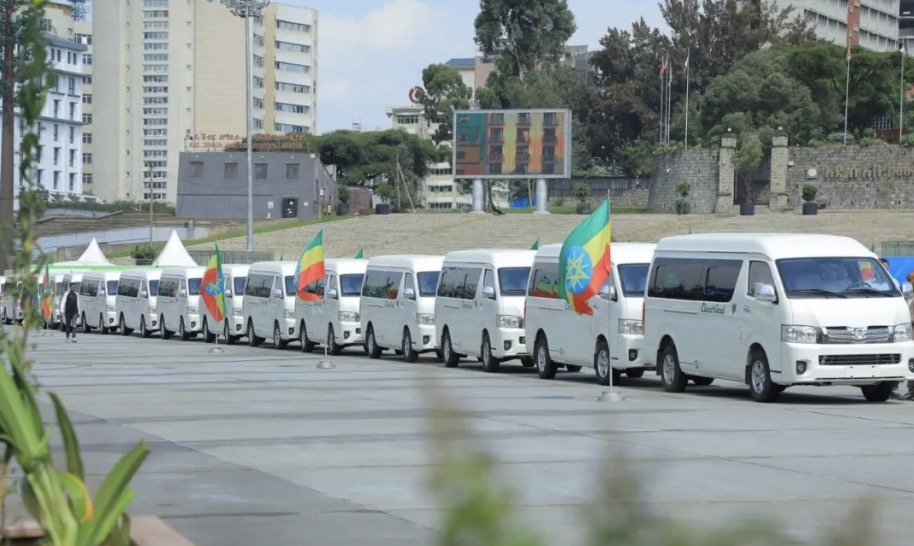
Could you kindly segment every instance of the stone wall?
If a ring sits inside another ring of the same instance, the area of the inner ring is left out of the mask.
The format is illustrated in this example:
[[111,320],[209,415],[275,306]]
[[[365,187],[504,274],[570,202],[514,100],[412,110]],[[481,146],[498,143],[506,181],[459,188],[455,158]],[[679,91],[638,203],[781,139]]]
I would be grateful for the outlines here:
[[719,149],[708,150],[685,150],[669,155],[655,157],[652,180],[647,204],[649,212],[662,213],[675,213],[675,201],[679,198],[676,190],[677,186],[684,182],[691,184],[691,209],[694,214],[714,213],[718,195],[719,163]]

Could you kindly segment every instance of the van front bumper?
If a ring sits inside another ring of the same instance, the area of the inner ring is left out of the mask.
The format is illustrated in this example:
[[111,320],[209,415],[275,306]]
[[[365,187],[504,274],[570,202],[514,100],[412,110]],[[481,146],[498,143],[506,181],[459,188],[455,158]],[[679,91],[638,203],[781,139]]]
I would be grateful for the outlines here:
[[188,323],[185,324],[185,328],[189,333],[194,333],[202,331],[202,318],[200,314],[188,314],[187,317]]
[[118,327],[118,316],[116,311],[106,311],[107,327]]
[[424,352],[433,351],[438,349],[438,343],[436,337],[435,325],[416,325],[417,336],[412,336],[412,343],[418,353]]
[[648,358],[650,352],[645,349],[644,335],[622,334],[618,336],[620,343],[618,347],[610,347],[611,363],[613,368],[621,370],[634,369],[653,369],[655,365],[652,361],[653,359]]
[[147,329],[150,330],[156,330],[159,326],[159,316],[157,312],[153,311],[147,313],[146,318],[148,326]]
[[361,325],[359,322],[340,321],[339,324],[339,332],[335,334],[337,338],[337,344],[343,346],[358,345],[363,343],[363,339]]
[[235,336],[239,336],[244,335],[244,317],[239,315],[238,317],[234,315],[227,318],[229,329],[229,334]]
[[905,381],[914,380],[914,342],[897,343],[833,345],[781,343],[781,370],[772,370],[771,377],[774,383],[784,385],[824,384],[847,385],[865,385],[883,381]]
[[526,348],[525,330],[522,328],[497,328],[493,330],[490,340],[492,354],[495,358],[502,359],[516,358],[529,355]]
[[284,331],[281,333],[281,337],[286,340],[298,340],[298,328],[299,324],[294,317],[292,318],[287,318],[283,319],[283,323],[285,327]]

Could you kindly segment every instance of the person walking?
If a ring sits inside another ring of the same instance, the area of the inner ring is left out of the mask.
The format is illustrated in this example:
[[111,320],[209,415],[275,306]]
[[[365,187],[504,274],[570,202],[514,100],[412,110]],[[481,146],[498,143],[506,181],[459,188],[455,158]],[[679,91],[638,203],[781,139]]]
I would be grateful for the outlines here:
[[66,294],[61,303],[61,314],[64,319],[64,324],[66,335],[66,342],[71,342],[76,343],[76,338],[75,323],[80,313],[79,297],[75,290],[75,283],[70,283]]

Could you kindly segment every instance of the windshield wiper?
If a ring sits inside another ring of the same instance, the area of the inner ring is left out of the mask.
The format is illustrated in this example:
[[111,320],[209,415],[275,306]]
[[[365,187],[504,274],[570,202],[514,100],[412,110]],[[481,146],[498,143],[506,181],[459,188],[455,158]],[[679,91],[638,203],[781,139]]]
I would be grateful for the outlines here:
[[841,298],[847,298],[847,295],[842,293],[821,289],[815,288],[810,289],[798,289],[791,292],[794,294],[819,294],[823,295],[836,297]]
[[870,287],[860,287],[851,289],[846,292],[850,293],[855,292],[860,292],[870,294],[878,294],[887,297],[894,297],[894,294],[888,293],[887,292]]

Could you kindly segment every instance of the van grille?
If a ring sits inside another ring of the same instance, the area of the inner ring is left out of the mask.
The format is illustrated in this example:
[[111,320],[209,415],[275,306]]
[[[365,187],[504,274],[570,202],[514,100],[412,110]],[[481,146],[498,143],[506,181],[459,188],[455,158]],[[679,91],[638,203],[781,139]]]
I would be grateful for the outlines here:
[[852,354],[850,355],[823,355],[819,356],[819,365],[824,366],[855,366],[878,365],[885,365],[898,364],[901,360],[901,354]]
[[890,342],[891,336],[888,326],[872,326],[868,328],[853,328],[844,326],[824,328],[825,339],[825,343],[836,344],[884,343]]

